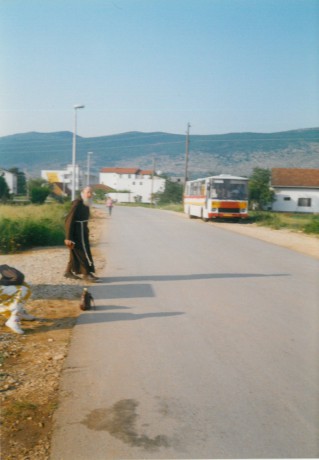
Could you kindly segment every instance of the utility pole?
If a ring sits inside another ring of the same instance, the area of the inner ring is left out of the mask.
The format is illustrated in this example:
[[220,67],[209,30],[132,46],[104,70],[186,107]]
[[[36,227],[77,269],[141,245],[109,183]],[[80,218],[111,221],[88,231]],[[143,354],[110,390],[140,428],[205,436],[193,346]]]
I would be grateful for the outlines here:
[[78,177],[78,173],[77,176],[75,171],[76,167],[76,145],[77,125],[77,110],[85,108],[85,106],[83,105],[75,105],[74,108],[74,129],[73,136],[72,157],[72,202],[75,198],[76,184],[76,176]]
[[88,152],[87,155],[87,178],[86,185],[89,186],[90,184],[90,156],[93,155],[93,152]]
[[153,167],[151,179],[152,180],[151,185],[151,206],[153,206],[154,196],[154,179],[155,169],[156,159],[154,154],[153,163]]
[[184,182],[184,186],[185,186],[188,179],[188,169],[189,151],[189,130],[191,126],[189,122],[187,125],[186,140],[186,145],[185,162],[185,169]]

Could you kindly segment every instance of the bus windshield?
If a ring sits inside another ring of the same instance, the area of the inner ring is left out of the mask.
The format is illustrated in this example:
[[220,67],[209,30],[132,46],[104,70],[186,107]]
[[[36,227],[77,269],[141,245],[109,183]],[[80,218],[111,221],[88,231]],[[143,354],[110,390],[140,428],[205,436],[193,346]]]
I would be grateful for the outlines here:
[[222,200],[236,199],[239,200],[248,200],[248,194],[247,181],[243,181],[238,179],[222,179],[211,179],[209,186],[210,190],[210,198]]

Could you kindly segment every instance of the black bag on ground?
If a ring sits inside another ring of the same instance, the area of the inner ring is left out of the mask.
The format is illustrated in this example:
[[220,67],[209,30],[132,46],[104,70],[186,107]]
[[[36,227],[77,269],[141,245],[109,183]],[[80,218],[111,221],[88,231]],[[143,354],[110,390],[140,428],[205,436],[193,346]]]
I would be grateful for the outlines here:
[[0,281],[0,285],[8,286],[11,285],[22,285],[24,281],[25,277],[25,275],[21,272],[15,268],[4,264],[5,265],[0,265],[0,274],[1,276]]
[[92,295],[88,290],[87,288],[84,288],[81,295],[80,305],[80,309],[84,311],[88,310],[95,309],[94,299]]

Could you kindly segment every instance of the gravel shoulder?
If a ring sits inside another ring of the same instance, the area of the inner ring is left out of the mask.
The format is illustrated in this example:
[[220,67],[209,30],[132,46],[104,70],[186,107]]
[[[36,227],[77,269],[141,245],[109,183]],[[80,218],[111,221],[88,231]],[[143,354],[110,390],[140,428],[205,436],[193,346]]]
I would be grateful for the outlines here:
[[[85,283],[66,279],[62,276],[68,259],[68,250],[62,246],[57,248],[43,248],[12,255],[0,255],[0,264],[6,263],[16,267],[26,274],[26,280],[32,284],[32,299],[27,306],[27,310],[40,319],[32,322],[23,322],[23,328],[26,333],[21,336],[12,333],[4,324],[6,319],[0,315],[0,371],[1,425],[1,441],[2,457],[8,460],[48,460],[50,453],[50,443],[52,431],[52,416],[58,404],[59,383],[64,361],[72,335],[72,329],[80,312],[79,307],[79,298]],[[290,248],[319,259],[319,238],[285,230],[273,230],[253,224],[213,223],[207,224]],[[90,226],[93,253],[98,273],[107,261],[96,251],[102,227],[108,218],[104,211],[95,208]]]
[[319,237],[314,235],[308,235],[301,232],[296,232],[285,229],[276,230],[267,227],[263,227],[253,223],[247,223],[243,224],[235,223],[224,223],[214,222],[210,224],[229,231],[234,231],[246,236],[255,238],[293,250],[315,258],[319,259]]
[[[70,280],[62,277],[68,260],[68,251],[64,246],[56,248],[43,248],[12,255],[0,255],[0,264],[6,263],[17,268],[25,274],[26,280],[32,287],[32,296],[26,307],[27,311],[39,319],[31,322],[23,321],[22,324],[25,334],[21,336],[13,333],[5,325],[6,318],[0,314],[0,387],[1,409],[0,419],[1,423],[1,458],[8,460],[49,460],[52,426],[52,416],[58,404],[58,394],[60,377],[72,334],[73,327],[80,312],[79,300],[83,287],[87,285],[82,281]],[[103,267],[105,260],[96,250],[102,222],[107,218],[103,211],[94,210],[90,228],[90,235],[92,243],[92,251],[97,271]]]

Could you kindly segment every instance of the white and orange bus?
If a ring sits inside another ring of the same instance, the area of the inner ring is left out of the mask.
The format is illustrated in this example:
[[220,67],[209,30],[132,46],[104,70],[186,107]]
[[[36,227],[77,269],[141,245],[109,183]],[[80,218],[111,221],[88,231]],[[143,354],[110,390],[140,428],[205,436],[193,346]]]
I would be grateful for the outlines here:
[[206,221],[210,219],[222,218],[236,219],[236,220],[248,218],[248,179],[243,177],[234,176],[225,174],[197,179],[186,182],[184,194],[184,212],[191,217],[199,217]]

